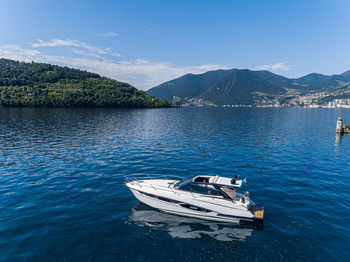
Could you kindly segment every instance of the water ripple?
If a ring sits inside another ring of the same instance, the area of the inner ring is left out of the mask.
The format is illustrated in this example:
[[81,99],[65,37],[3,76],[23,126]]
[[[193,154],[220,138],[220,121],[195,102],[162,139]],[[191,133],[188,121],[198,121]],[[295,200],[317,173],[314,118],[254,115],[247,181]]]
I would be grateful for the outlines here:
[[[350,242],[350,205],[348,200],[350,196],[350,136],[336,137],[334,133],[335,121],[339,115],[350,121],[350,110],[302,109],[200,108],[133,110],[103,109],[44,109],[0,108],[0,261],[145,261],[174,260],[173,254],[177,254],[180,260],[300,261],[347,261]],[[137,201],[123,185],[123,176],[136,173],[145,174],[172,174],[184,177],[199,174],[218,174],[230,176],[237,174],[248,178],[248,183],[243,190],[249,190],[255,202],[265,206],[265,225],[263,231],[181,218],[136,205]]]

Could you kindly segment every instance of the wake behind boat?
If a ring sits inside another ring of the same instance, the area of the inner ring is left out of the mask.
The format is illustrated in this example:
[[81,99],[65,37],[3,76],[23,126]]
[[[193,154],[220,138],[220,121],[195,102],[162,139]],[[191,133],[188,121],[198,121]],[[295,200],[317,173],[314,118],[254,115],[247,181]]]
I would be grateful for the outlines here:
[[127,186],[138,200],[154,208],[156,208],[168,213],[214,221],[237,223],[254,222],[252,223],[263,224],[264,208],[256,205],[250,198],[248,190],[243,194],[236,192],[236,189],[241,187],[243,180],[237,180],[237,175],[232,179],[227,177],[203,175],[204,176],[196,176],[186,179],[173,176],[161,176],[139,175],[127,176],[125,185]]

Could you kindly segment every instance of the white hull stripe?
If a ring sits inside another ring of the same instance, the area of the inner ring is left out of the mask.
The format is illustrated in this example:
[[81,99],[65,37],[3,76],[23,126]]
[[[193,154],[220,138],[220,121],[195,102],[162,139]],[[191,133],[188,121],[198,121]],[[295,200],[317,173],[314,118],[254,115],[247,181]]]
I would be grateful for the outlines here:
[[[170,213],[188,216],[200,218],[208,220],[223,221],[228,221],[230,222],[240,220],[250,221],[254,221],[254,218],[235,216],[222,214],[215,212],[217,211],[208,210],[217,214],[217,216],[216,217],[212,216],[207,216],[196,214],[184,212],[167,210],[163,209],[159,209],[165,212]],[[159,199],[158,197],[151,194],[142,192],[134,189],[134,190],[143,195],[143,197],[149,198],[153,200],[156,199],[157,201],[169,203],[169,202]],[[187,204],[193,206],[195,206],[191,204],[183,202],[180,203]],[[176,206],[175,202],[170,204],[175,204]],[[182,207],[182,208],[186,209],[183,207]]]

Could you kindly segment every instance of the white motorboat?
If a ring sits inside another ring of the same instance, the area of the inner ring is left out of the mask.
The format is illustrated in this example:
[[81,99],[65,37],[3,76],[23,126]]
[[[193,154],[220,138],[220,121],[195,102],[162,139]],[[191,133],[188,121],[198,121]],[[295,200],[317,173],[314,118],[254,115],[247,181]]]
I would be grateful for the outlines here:
[[171,176],[164,176],[160,177],[155,175],[150,176],[144,175],[125,176],[126,181],[125,184],[131,191],[138,200],[154,208],[159,209],[165,212],[179,215],[215,221],[237,223],[251,222],[259,224],[263,224],[264,209],[262,206],[258,206],[250,199],[248,190],[243,194],[236,192],[236,190],[241,187],[243,180],[238,180],[236,176],[232,179],[226,177],[205,175],[195,176],[187,179]]

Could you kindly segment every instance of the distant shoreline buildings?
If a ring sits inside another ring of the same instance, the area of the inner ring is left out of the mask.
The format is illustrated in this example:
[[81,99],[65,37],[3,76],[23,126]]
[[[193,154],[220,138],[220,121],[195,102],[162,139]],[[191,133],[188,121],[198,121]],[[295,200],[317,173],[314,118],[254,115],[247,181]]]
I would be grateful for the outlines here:
[[350,99],[335,99],[333,100],[328,102],[328,104],[318,104],[307,101],[309,102],[302,105],[303,104],[296,104],[292,105],[288,104],[281,104],[278,102],[271,103],[272,101],[270,103],[253,105],[221,105],[221,107],[288,107],[309,108],[350,108]]
[[334,100],[329,102],[328,104],[328,108],[350,108],[350,99],[336,99]]

